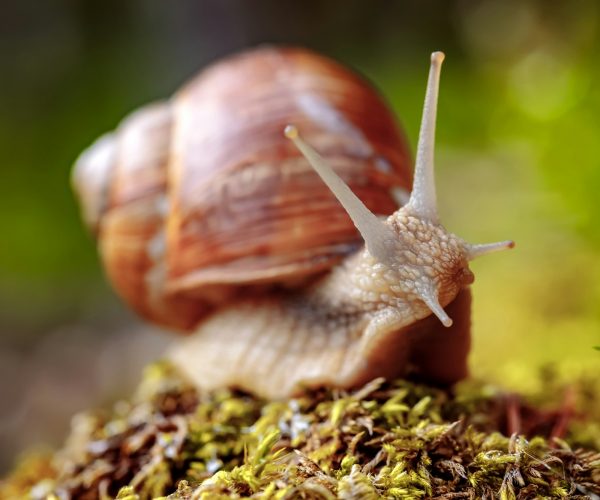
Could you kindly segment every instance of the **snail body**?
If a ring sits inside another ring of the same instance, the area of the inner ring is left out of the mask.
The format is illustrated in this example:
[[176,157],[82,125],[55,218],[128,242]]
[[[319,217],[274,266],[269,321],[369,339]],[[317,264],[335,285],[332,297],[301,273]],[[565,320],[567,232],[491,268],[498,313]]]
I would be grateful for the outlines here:
[[[137,311],[155,322],[193,333],[176,345],[169,355],[201,388],[235,386],[273,399],[292,394],[307,386],[352,387],[378,376],[393,377],[412,371],[437,383],[450,384],[466,376],[470,334],[470,272],[467,262],[479,255],[513,246],[511,242],[472,246],[439,225],[433,170],[433,145],[441,53],[433,53],[412,189],[406,143],[384,103],[368,84],[338,64],[302,49],[261,48],[221,62],[201,74],[170,101],[142,110],[124,122],[114,134],[105,136],[81,156],[73,180],[83,200],[84,217],[99,237],[101,254],[116,289]],[[398,209],[398,198],[409,199]]]

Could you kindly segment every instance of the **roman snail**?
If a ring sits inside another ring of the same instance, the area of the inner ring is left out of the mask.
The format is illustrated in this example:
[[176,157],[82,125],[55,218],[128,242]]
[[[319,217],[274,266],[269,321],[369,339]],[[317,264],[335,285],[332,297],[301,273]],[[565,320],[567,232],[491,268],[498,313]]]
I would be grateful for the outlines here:
[[364,80],[339,64],[302,48],[261,47],[212,64],[168,101],[151,105],[131,115],[115,131],[101,138],[79,157],[72,177],[86,221],[96,235],[107,274],[120,295],[141,315],[172,329],[192,332],[174,347],[169,356],[200,388],[235,387],[269,398],[283,397],[313,386],[353,387],[379,376],[391,378],[411,372],[439,384],[452,384],[466,375],[470,339],[470,284],[474,279],[467,262],[481,255],[514,246],[510,241],[475,246],[444,230],[438,218],[433,169],[435,120],[442,53],[433,53],[412,183],[407,143],[382,99]]

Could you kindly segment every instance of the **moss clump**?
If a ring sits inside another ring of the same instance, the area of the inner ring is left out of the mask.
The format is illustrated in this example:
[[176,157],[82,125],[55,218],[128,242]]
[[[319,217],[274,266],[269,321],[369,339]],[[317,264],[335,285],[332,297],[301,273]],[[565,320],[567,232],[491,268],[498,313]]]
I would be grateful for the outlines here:
[[56,453],[27,458],[0,487],[0,498],[103,499],[139,500],[153,498],[186,499],[257,497],[271,499],[296,498],[324,499],[341,498],[487,498],[516,499],[543,498],[596,498],[600,489],[600,403],[596,402],[598,383],[592,380],[564,387],[546,373],[546,387],[536,396],[555,408],[546,408],[480,384],[463,385],[454,395],[438,389],[401,380],[392,383],[376,380],[353,392],[318,390],[299,398],[270,403],[231,390],[202,395],[189,386],[167,363],[150,366],[132,403],[118,403],[111,414],[88,413],[77,416],[65,447]]

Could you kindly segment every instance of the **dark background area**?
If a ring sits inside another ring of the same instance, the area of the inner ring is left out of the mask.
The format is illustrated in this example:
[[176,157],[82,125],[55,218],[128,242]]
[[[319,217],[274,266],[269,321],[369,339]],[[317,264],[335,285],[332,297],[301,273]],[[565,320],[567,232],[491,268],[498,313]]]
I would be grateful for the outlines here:
[[209,62],[235,51],[262,43],[300,44],[330,55],[363,72],[385,93],[414,146],[418,129],[430,51],[443,49],[447,55],[442,81],[437,154],[442,217],[449,228],[473,242],[515,237],[519,245],[514,254],[495,257],[475,265],[475,346],[472,358],[473,373],[516,386],[526,385],[534,368],[551,361],[569,372],[597,368],[599,355],[592,347],[600,343],[599,189],[600,185],[600,34],[598,3],[592,0],[556,1],[391,1],[313,0],[298,2],[276,0],[146,1],[4,0],[0,6],[0,397],[0,468],[6,468],[21,447],[41,442],[60,443],[73,412],[91,406],[104,406],[129,392],[146,360],[159,356],[171,337],[146,326],[125,309],[105,283],[91,237],[84,231],[69,184],[69,169],[80,152],[137,106],[171,95],[184,81]]

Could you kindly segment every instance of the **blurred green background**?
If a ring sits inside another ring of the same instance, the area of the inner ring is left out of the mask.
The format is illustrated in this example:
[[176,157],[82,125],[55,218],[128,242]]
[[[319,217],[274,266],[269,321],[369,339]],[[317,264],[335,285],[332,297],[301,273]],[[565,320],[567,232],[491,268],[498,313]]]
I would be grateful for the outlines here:
[[300,44],[328,54],[365,73],[389,99],[414,146],[419,125],[430,51],[445,50],[447,57],[442,77],[437,144],[438,189],[442,218],[448,228],[472,242],[514,238],[518,245],[514,251],[475,262],[473,374],[514,387],[527,387],[539,365],[553,361],[569,374],[598,369],[600,337],[600,46],[599,3],[594,0],[377,1],[341,0],[215,0],[166,2],[162,0],[8,0],[0,6],[0,338],[0,437],[3,442],[0,467],[21,447],[35,441],[60,441],[73,411],[105,403],[128,391],[146,360],[159,354],[169,339],[144,325],[121,305],[104,282],[93,242],[82,227],[68,181],[70,166],[82,150],[137,106],[167,96],[205,64],[239,49],[265,42]]

